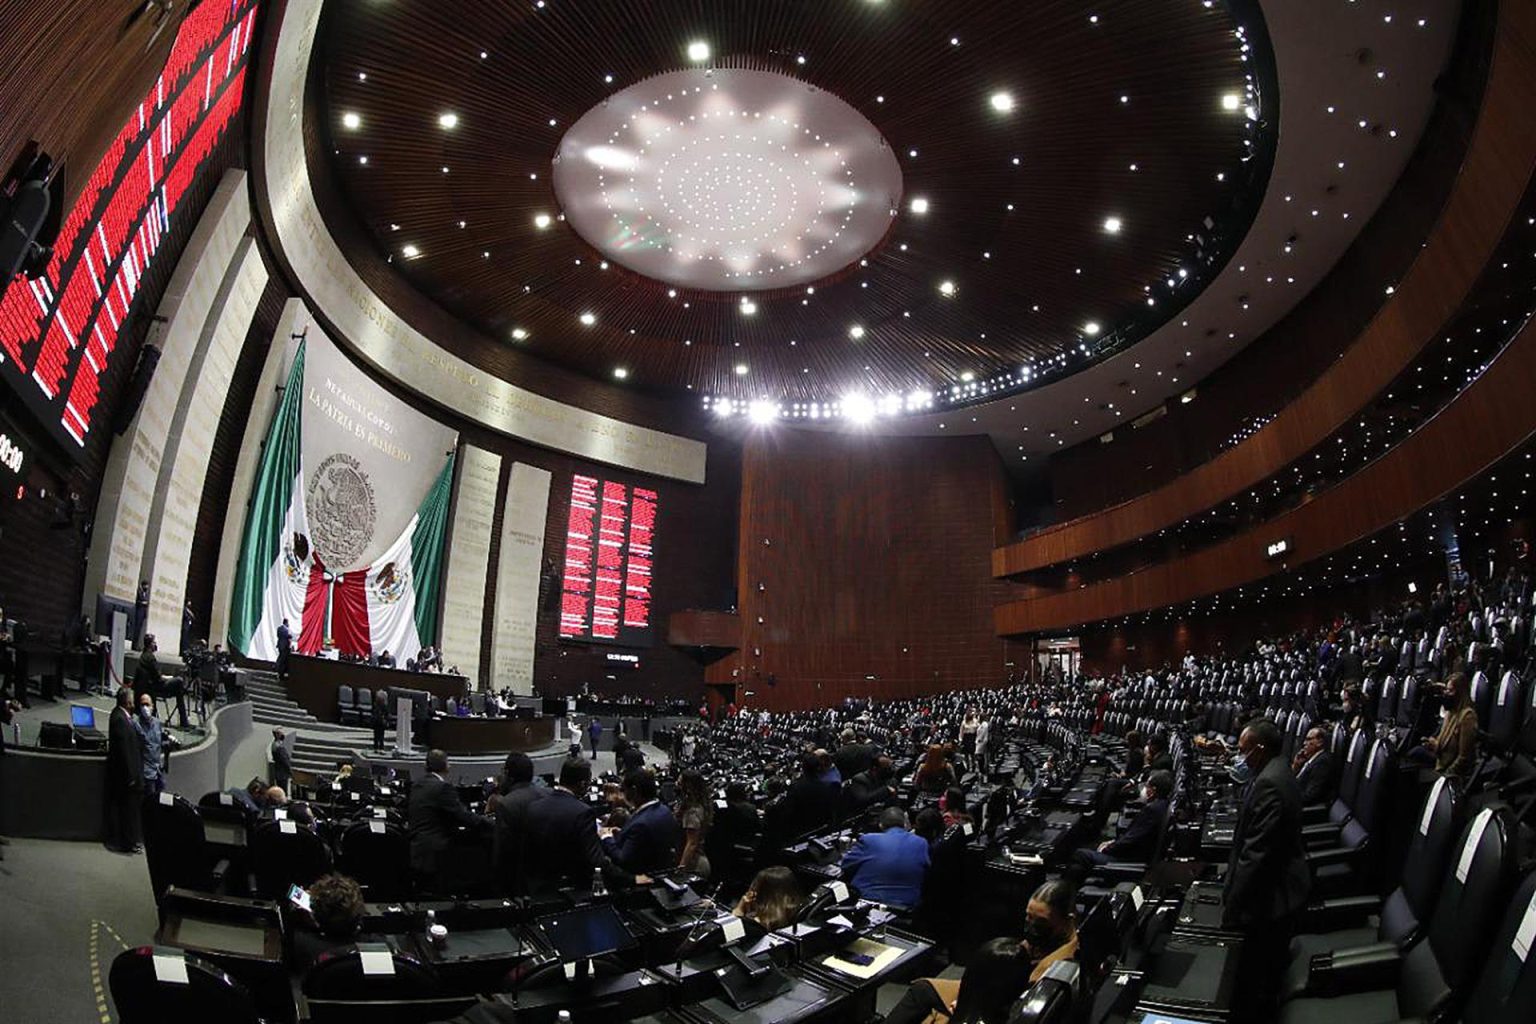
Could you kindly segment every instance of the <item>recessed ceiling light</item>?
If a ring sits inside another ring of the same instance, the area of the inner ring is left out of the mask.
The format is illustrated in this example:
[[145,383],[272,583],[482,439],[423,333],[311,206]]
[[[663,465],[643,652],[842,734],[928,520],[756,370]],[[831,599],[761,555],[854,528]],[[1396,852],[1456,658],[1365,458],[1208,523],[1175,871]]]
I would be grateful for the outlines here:
[[739,309],[742,314],[746,316],[752,316],[757,312],[758,308],[755,302],[745,298],[741,300]]
[[1096,322],[1089,322],[1083,326],[1083,332],[1089,336],[1095,336],[1101,332],[1101,326]]
[[586,326],[591,326],[595,324],[596,320],[595,314],[589,312],[585,312],[579,315],[580,322]]
[[703,41],[693,41],[687,45],[687,55],[689,59],[694,62],[703,62],[709,60],[711,53],[711,49],[708,43]]
[[511,332],[512,339],[520,341],[526,340],[530,334],[526,329],[519,327],[514,327]]
[[774,421],[779,415],[779,407],[768,400],[759,399],[751,402],[748,407],[748,417],[752,423],[761,425]]
[[408,259],[412,259],[417,258],[420,254],[419,248],[413,244],[407,244],[403,246],[401,251],[403,256]]
[[534,216],[533,221],[536,227],[541,230],[546,229],[551,226],[552,220],[550,215],[543,213],[539,213]]
[[1222,108],[1228,111],[1235,111],[1241,108],[1242,103],[1241,96],[1236,93],[1227,93],[1222,96],[1221,100]]
[[923,197],[915,197],[910,201],[909,208],[913,214],[922,215],[927,213],[929,209],[929,200]]
[[749,372],[749,368],[747,364],[739,363],[733,367],[734,374],[738,376],[746,376]]
[[438,123],[441,128],[448,129],[453,129],[458,125],[459,119],[457,114],[453,112],[444,112],[438,116]]
[[617,367],[612,371],[615,378],[620,380],[627,379],[629,373],[626,367]]
[[851,422],[862,425],[872,422],[876,414],[876,407],[874,403],[868,396],[861,393],[853,393],[842,397],[842,415]]
[[345,112],[342,117],[342,123],[345,128],[352,130],[358,129],[361,124],[361,118],[359,114],[355,112]]
[[1122,225],[1122,220],[1118,217],[1112,216],[1105,219],[1103,226],[1105,232],[1111,234],[1117,234],[1121,231]]
[[950,280],[945,280],[937,287],[941,294],[947,297],[953,296],[956,292],[956,286],[954,282]]
[[990,103],[993,109],[999,112],[1008,112],[1013,110],[1015,103],[1013,96],[1009,93],[1004,91],[1000,91],[992,94],[990,98]]
[[863,339],[865,333],[865,328],[861,325],[854,324],[849,329],[849,336],[855,340]]

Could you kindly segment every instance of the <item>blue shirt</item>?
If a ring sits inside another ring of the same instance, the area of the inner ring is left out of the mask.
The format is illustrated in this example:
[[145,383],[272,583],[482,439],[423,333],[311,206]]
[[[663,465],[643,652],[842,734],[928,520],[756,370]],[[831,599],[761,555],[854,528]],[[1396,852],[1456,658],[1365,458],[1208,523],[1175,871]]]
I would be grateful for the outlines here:
[[160,721],[152,715],[147,721],[141,714],[135,716],[133,721],[136,729],[143,739],[142,777],[147,781],[155,780],[161,776],[161,751],[163,740],[163,728]]
[[851,883],[862,897],[869,900],[908,909],[915,907],[920,900],[923,882],[930,863],[928,842],[902,827],[893,827],[882,832],[865,834],[846,852],[841,862],[843,878]]

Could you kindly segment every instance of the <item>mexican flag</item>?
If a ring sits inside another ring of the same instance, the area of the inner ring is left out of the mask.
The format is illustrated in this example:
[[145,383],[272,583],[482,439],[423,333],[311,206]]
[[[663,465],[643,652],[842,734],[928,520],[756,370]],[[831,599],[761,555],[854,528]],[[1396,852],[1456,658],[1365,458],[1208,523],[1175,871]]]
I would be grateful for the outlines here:
[[247,513],[233,593],[229,635],[230,649],[260,660],[274,660],[276,656],[276,629],[286,617],[297,645],[313,563],[305,506],[300,442],[305,350],[302,340],[295,354],[283,395],[266,438]]
[[450,454],[441,472],[401,536],[367,568],[336,576],[329,595],[328,633],[341,651],[366,656],[388,651],[402,666],[428,644],[437,644],[445,536],[456,456]]

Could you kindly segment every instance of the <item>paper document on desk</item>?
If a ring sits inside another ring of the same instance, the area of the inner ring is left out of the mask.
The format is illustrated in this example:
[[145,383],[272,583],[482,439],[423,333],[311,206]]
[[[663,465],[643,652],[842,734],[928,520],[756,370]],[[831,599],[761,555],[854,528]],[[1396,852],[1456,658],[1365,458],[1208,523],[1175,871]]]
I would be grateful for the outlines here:
[[[899,958],[903,951],[899,948],[859,937],[839,953],[829,954],[823,961],[823,965],[850,976],[866,980],[875,976]],[[869,956],[873,959],[867,964],[856,964],[843,957],[851,955]]]

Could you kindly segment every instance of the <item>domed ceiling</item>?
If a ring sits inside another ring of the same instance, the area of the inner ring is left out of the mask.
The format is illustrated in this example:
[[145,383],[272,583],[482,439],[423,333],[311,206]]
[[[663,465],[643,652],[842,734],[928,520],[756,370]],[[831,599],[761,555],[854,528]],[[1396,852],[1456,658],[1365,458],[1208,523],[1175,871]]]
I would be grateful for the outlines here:
[[1268,180],[1278,105],[1267,37],[1254,5],[1194,0],[969,0],[960,4],[893,0],[734,0],[730,3],[435,0],[431,3],[330,0],[322,26],[320,105],[339,187],[378,248],[416,288],[492,337],[602,380],[673,394],[773,402],[787,415],[832,406],[854,391],[920,411],[935,395],[1004,373],[1045,378],[1083,367],[1165,323],[1215,275],[1246,232]]

